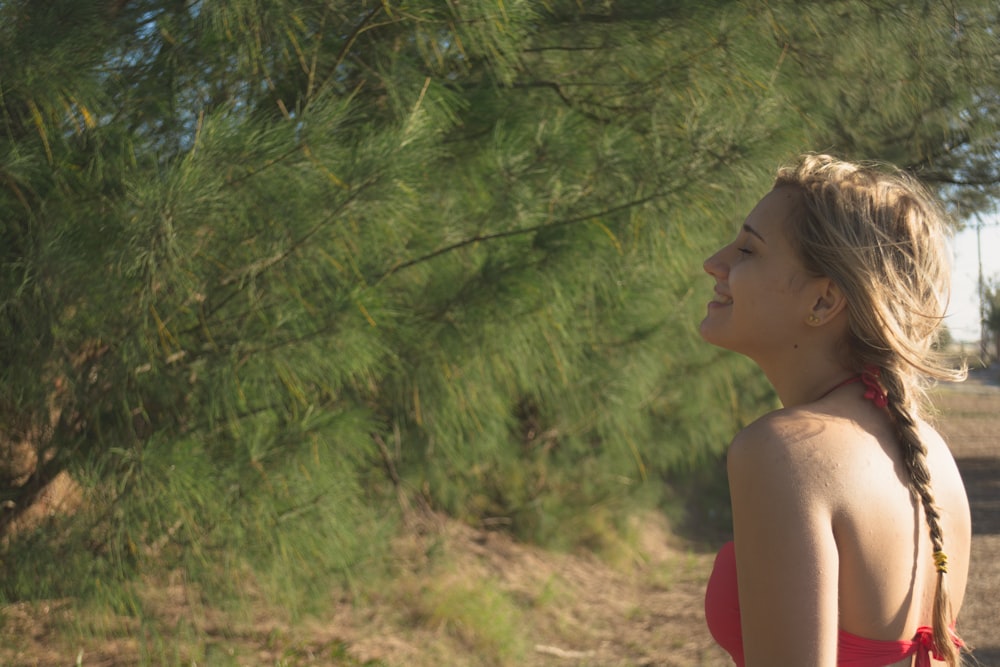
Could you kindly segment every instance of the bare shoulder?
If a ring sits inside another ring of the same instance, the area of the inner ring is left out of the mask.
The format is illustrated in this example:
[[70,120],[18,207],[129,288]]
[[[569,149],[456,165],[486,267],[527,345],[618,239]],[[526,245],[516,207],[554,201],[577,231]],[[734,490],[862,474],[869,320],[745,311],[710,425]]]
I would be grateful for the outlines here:
[[918,420],[917,428],[922,442],[928,447],[929,453],[933,452],[939,449],[950,457],[950,449],[943,437],[934,425],[924,420]]
[[950,482],[961,487],[961,490],[964,494],[964,488],[955,458],[949,444],[934,426],[921,420],[917,427],[920,439],[925,448],[927,463],[935,489],[942,489]]
[[824,413],[804,407],[778,410],[767,414],[750,424],[737,434],[729,449],[730,474],[744,470],[752,474],[755,469],[766,469],[776,475],[810,476],[814,474],[829,473],[830,458],[835,450],[829,443],[840,442],[854,434],[855,428],[849,421]]
[[831,521],[835,500],[826,483],[830,466],[824,462],[829,415],[805,409],[783,409],[764,416],[743,429],[730,445],[728,465],[744,644],[748,664],[785,665],[797,664],[834,665],[836,648],[838,571],[837,549]]
[[957,508],[964,514],[964,510],[968,503],[966,490],[957,463],[949,445],[938,431],[928,423],[922,422],[918,425],[921,441],[926,449],[927,465],[931,475],[931,481],[935,494],[940,502],[947,503],[947,498],[951,497]]

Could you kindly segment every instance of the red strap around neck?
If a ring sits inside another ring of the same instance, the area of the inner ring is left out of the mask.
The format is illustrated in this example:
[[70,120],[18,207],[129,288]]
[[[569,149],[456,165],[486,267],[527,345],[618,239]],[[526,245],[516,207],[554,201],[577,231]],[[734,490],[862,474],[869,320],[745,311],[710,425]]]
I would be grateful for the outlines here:
[[823,394],[823,398],[836,390],[844,386],[858,382],[862,382],[866,388],[864,396],[866,399],[871,400],[878,408],[886,408],[888,404],[888,397],[886,391],[879,382],[880,370],[878,367],[871,365],[866,365],[862,373],[848,378],[842,381]]
[[864,397],[873,402],[878,408],[886,408],[888,404],[888,397],[886,392],[879,381],[880,373],[880,368],[872,365],[866,365],[860,377],[861,380],[867,388]]

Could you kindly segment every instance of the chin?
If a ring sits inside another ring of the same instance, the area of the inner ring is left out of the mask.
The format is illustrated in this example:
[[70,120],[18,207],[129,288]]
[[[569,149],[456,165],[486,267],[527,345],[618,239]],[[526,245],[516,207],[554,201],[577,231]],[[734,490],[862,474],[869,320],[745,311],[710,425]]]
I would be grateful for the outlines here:
[[699,327],[699,334],[702,340],[710,344],[723,349],[735,352],[739,352],[737,346],[732,345],[733,341],[725,336],[725,331],[721,331],[716,325],[715,327],[708,316],[701,323]]
[[701,321],[698,329],[700,337],[706,342],[715,345],[720,345],[717,341],[717,337],[713,335],[712,327],[708,316]]

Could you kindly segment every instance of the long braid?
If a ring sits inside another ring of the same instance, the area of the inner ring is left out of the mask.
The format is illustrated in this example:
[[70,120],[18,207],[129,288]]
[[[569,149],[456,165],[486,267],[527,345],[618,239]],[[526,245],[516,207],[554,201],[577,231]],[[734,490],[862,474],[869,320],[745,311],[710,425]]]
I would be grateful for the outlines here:
[[927,450],[920,438],[915,417],[916,411],[911,388],[901,375],[890,368],[883,368],[880,377],[889,397],[887,407],[901,447],[911,490],[921,503],[929,530],[937,572],[933,608],[932,625],[934,649],[950,667],[956,667],[961,664],[961,657],[951,638],[950,630],[952,615],[946,576],[947,568],[940,517],[930,486],[930,473],[927,463]]

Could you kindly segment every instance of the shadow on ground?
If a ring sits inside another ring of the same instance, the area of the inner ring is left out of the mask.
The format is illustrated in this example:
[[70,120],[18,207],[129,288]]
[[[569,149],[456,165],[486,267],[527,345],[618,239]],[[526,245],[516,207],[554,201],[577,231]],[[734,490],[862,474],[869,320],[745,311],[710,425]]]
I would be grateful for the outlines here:
[[988,667],[1000,665],[1000,647],[985,647],[978,650],[974,650],[971,655],[973,660],[969,661],[972,666],[978,665],[982,667]]
[[970,379],[974,379],[993,386],[1000,386],[1000,365],[994,364],[987,367],[975,367],[969,369],[969,375]]
[[[1000,459],[989,457],[970,457],[959,459],[957,462],[968,493],[972,517],[973,533],[979,535],[993,535],[1000,534]],[[1000,660],[994,663],[988,663],[1000,665]]]

